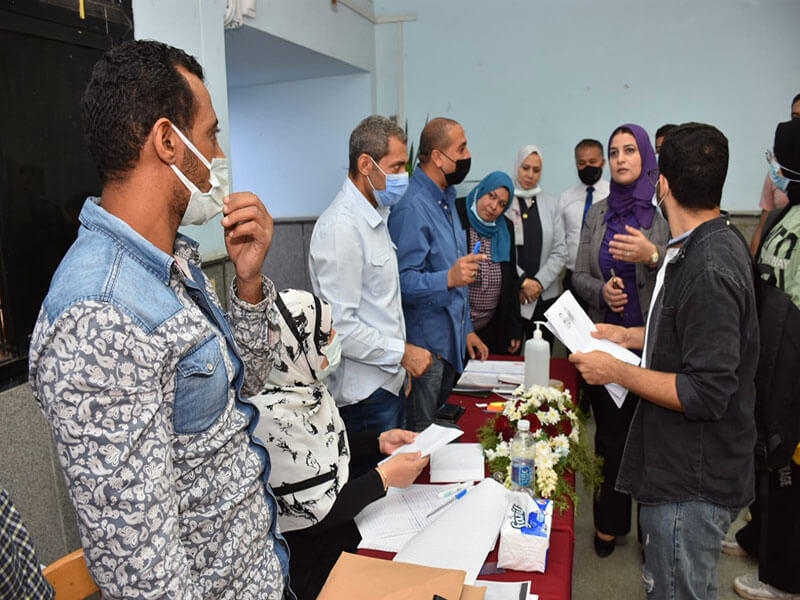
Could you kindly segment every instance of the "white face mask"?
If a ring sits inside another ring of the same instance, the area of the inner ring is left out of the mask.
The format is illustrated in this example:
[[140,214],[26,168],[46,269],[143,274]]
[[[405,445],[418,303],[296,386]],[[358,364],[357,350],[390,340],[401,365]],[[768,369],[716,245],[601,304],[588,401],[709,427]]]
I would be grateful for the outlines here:
[[341,361],[341,342],[338,334],[335,334],[333,338],[325,348],[324,347],[323,353],[326,357],[328,361],[328,365],[323,369],[321,370],[320,379],[325,379],[333,372],[337,369]]
[[175,125],[171,124],[173,129],[191,152],[209,169],[209,182],[211,186],[207,192],[201,192],[194,183],[185,176],[175,164],[170,165],[175,174],[190,192],[190,198],[180,225],[203,225],[221,212],[223,207],[223,201],[229,192],[229,162],[227,158],[213,158],[210,163]]

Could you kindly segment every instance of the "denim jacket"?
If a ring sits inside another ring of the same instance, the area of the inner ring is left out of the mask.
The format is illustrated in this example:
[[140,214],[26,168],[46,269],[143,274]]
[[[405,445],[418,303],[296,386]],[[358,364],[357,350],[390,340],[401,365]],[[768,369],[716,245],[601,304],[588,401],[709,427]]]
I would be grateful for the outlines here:
[[754,499],[754,450],[756,435],[754,416],[755,388],[754,379],[759,353],[758,325],[749,252],[724,216],[702,223],[686,239],[675,258],[666,266],[664,284],[650,318],[648,338],[647,364],[652,370],[677,374],[676,387],[684,412],[673,411],[643,400],[638,405],[628,436],[616,486],[618,491],[629,493],[640,503],[653,504],[686,501],[701,501],[731,508],[743,507]]
[[202,274],[196,243],[180,235],[175,240],[174,257],[163,253],[120,220],[103,210],[95,197],[84,204],[78,237],[57,268],[34,330],[30,353],[30,383],[52,430],[78,520],[86,561],[105,598],[282,598],[287,587],[288,547],[276,531],[275,500],[267,484],[270,467],[267,451],[251,438],[259,414],[243,395],[264,385],[277,336],[273,283],[264,278],[265,301],[252,306],[234,297],[229,317],[224,314],[209,280]]

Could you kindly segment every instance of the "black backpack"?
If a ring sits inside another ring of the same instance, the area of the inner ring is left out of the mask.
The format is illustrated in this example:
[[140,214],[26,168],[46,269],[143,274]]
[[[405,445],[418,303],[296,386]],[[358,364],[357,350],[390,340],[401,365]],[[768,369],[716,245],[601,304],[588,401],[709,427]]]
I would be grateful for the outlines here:
[[[754,262],[754,284],[760,332],[760,349],[758,366],[756,374],[756,418],[757,432],[756,459],[758,468],[772,470],[781,468],[789,464],[800,438],[800,309],[792,301],[791,297],[776,286],[776,281],[769,268],[759,267],[757,258]],[[772,211],[766,221],[756,257],[760,255],[763,243],[771,229],[781,221],[792,205]]]

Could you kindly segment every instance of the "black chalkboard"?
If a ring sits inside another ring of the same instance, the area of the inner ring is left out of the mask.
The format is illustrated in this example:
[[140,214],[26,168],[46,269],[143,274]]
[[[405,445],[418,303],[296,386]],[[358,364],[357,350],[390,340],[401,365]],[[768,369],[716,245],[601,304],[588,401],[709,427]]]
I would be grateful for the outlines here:
[[100,179],[84,144],[80,107],[80,98],[95,62],[107,48],[133,36],[130,0],[85,1],[86,19],[81,19],[77,11],[78,1],[47,0],[23,2],[0,1],[0,390],[24,377],[30,335],[52,274],[77,233],[79,211],[86,197],[100,194]]

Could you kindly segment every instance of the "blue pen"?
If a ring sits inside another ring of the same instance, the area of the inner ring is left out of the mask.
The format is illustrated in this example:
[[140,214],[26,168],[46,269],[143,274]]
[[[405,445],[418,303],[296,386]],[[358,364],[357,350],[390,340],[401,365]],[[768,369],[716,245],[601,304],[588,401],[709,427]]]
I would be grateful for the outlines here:
[[481,241],[479,240],[476,244],[473,250],[473,254],[476,255],[480,252],[481,245]]
[[426,516],[429,518],[442,509],[447,506],[466,495],[469,489],[464,489],[458,493],[452,498],[435,509]]
[[464,489],[472,487],[473,483],[474,482],[468,481],[456,485],[440,492],[437,494],[437,498],[442,499],[447,498],[453,495],[458,493]]

